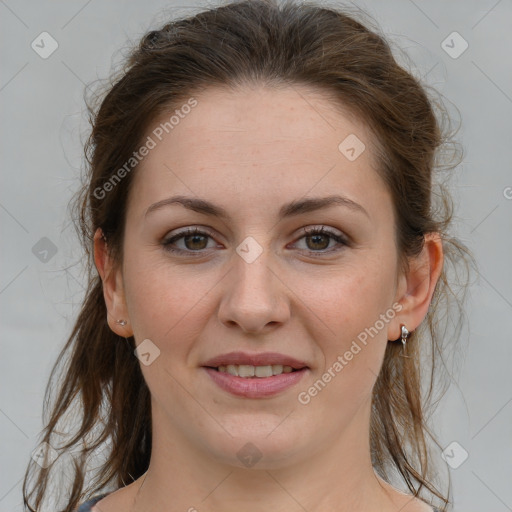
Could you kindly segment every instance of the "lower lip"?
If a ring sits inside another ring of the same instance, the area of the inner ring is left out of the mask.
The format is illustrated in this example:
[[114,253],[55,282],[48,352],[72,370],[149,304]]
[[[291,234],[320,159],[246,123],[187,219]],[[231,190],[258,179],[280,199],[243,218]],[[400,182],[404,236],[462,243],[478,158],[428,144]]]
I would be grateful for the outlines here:
[[261,398],[273,396],[295,385],[303,377],[307,370],[307,368],[270,377],[261,377],[245,378],[232,375],[226,372],[221,372],[208,367],[204,367],[206,371],[217,385],[224,390],[234,395],[249,398]]

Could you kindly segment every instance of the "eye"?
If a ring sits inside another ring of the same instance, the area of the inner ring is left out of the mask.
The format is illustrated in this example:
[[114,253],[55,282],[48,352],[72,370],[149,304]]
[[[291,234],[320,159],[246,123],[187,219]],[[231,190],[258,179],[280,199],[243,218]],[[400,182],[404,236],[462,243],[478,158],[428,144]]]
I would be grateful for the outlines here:
[[[172,253],[183,253],[200,255],[208,249],[216,247],[215,241],[212,245],[208,246],[209,239],[213,241],[212,235],[207,231],[202,230],[197,228],[187,228],[164,240],[162,244],[165,250]],[[306,247],[301,249],[309,252],[322,254],[327,253],[334,252],[349,244],[348,240],[343,236],[336,232],[327,229],[323,226],[319,227],[313,227],[303,228],[303,235],[299,240],[306,240]],[[333,246],[329,247],[332,241],[336,242]],[[179,241],[183,247],[177,247]],[[342,247],[336,247],[336,244]]]
[[[349,245],[348,240],[343,236],[336,232],[327,229],[323,226],[319,227],[310,227],[302,229],[304,234],[299,240],[306,240],[306,248],[304,250],[315,253],[329,253],[341,249],[342,247],[336,248],[336,244],[335,244],[329,248],[329,246],[332,241],[337,242],[338,245],[345,246]],[[308,239],[311,243],[307,243]]]
[[[208,247],[208,239],[212,237],[210,233],[201,230],[197,228],[188,228],[164,240],[162,243],[166,251],[177,253],[194,253],[192,252],[200,253],[209,248],[215,247],[215,245]],[[174,247],[175,243],[182,240],[184,247]]]

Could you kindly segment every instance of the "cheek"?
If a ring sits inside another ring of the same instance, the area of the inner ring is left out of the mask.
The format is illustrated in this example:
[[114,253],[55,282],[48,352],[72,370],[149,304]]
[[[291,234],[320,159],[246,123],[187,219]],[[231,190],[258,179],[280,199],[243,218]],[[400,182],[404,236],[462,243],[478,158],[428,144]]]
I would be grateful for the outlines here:
[[329,273],[320,271],[317,275],[311,274],[306,278],[295,280],[294,289],[314,315],[322,320],[321,324],[325,327],[325,339],[328,344],[336,348],[343,349],[349,339],[356,338],[360,332],[374,325],[381,315],[391,308],[391,301],[394,295],[393,278],[392,272],[386,271],[388,267],[383,260],[379,262],[370,261],[367,265],[362,262],[338,268]]
[[314,338],[320,346],[324,357],[323,367],[318,369],[320,375],[324,375],[330,390],[326,392],[324,398],[329,404],[334,405],[340,400],[351,402],[360,402],[370,393],[381,366],[387,343],[388,326],[395,316],[396,312],[391,306],[394,295],[394,283],[393,262],[383,258],[368,260],[368,264],[358,263],[337,271],[324,281],[316,281],[318,286],[308,293],[303,290],[303,296],[308,298],[308,306],[322,322],[326,335],[322,336],[317,333]]
[[156,344],[166,342],[171,339],[176,340],[189,338],[194,330],[200,331],[206,315],[205,309],[208,303],[208,294],[218,280],[210,271],[192,273],[187,266],[181,268],[172,265],[162,257],[145,258],[133,256],[125,263],[125,284],[127,305],[135,336],[137,341],[147,338],[154,339]]

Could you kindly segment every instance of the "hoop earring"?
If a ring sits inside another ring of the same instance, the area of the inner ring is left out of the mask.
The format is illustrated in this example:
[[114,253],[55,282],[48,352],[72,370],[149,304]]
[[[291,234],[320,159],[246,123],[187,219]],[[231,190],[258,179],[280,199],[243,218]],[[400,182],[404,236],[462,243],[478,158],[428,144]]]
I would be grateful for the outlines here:
[[404,349],[406,344],[407,340],[407,339],[410,333],[405,326],[405,325],[402,324],[401,327],[401,339]]
[[122,326],[125,326],[127,323],[127,321],[123,319],[119,320],[117,320],[116,323]]

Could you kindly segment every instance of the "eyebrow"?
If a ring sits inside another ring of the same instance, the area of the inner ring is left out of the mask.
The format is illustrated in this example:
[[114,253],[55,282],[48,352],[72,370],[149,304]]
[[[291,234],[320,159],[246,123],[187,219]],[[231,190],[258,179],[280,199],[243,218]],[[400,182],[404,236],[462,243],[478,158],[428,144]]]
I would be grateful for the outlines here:
[[[286,218],[303,214],[328,208],[334,205],[338,205],[343,206],[355,212],[359,212],[370,218],[368,212],[359,204],[344,196],[338,195],[332,195],[325,197],[301,199],[293,201],[282,206],[279,211],[278,216],[279,220]],[[173,204],[179,204],[190,210],[206,215],[217,217],[224,220],[230,220],[230,214],[222,207],[203,199],[179,195],[164,199],[153,204],[148,207],[144,215],[145,217],[152,212]]]

